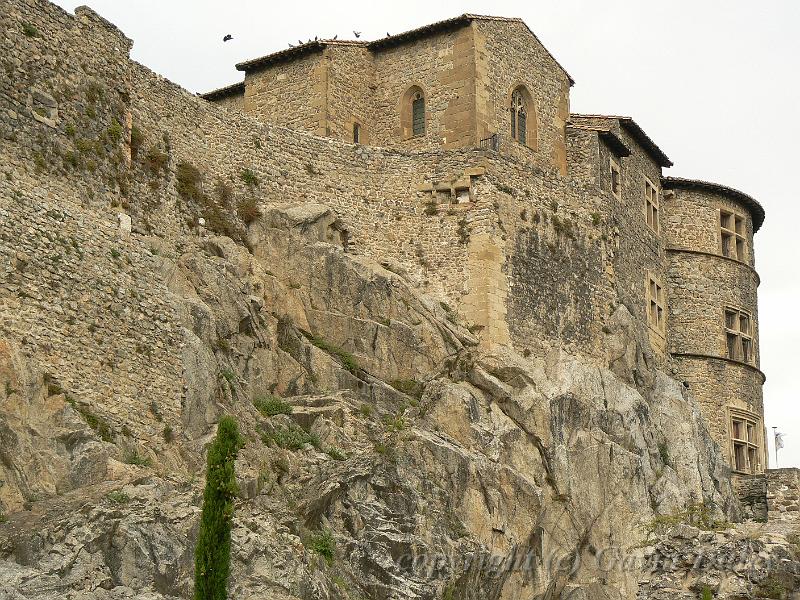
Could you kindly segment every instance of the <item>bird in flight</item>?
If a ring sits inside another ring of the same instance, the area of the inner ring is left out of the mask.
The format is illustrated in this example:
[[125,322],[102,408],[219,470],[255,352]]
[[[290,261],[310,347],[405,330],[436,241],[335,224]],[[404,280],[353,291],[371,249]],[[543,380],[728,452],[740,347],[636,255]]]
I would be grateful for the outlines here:
[[356,38],[360,38],[361,34],[361,32],[357,31],[353,31],[353,33]]
[[233,39],[233,36],[230,34],[228,34],[223,37],[223,42],[225,42],[229,41]]

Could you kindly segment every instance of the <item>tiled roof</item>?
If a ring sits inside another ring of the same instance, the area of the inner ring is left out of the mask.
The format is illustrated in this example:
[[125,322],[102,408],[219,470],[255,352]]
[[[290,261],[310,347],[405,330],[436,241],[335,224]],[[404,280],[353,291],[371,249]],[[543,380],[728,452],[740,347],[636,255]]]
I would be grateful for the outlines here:
[[678,177],[666,177],[661,179],[664,189],[697,189],[719,193],[735,200],[747,207],[751,214],[753,221],[753,229],[755,233],[763,224],[765,217],[765,211],[761,204],[748,194],[727,186],[706,181],[682,178]]
[[239,82],[198,95],[207,100],[214,100],[237,94],[243,94],[245,89],[244,82]]
[[568,123],[566,127],[577,130],[593,131],[598,133],[598,137],[604,141],[619,157],[626,157],[632,153],[620,137],[615,134],[611,128],[594,125],[586,125],[582,124]]
[[599,120],[615,120],[619,122],[621,127],[627,131],[656,161],[662,167],[669,167],[674,166],[672,162],[666,155],[644,131],[631,117],[622,116],[587,114],[570,114],[570,120],[575,124],[583,124],[592,123]]
[[[466,13],[460,16],[436,22],[411,30],[369,42],[357,40],[316,40],[290,48],[236,64],[237,70],[246,71],[280,61],[293,59],[312,52],[319,51],[330,45],[357,45],[366,47],[373,51],[397,45],[442,31],[456,28],[468,24],[474,20],[480,20],[522,23],[536,40],[541,44],[538,38],[522,19],[481,15]],[[574,84],[574,80],[545,47],[545,50],[568,77],[570,84]]]

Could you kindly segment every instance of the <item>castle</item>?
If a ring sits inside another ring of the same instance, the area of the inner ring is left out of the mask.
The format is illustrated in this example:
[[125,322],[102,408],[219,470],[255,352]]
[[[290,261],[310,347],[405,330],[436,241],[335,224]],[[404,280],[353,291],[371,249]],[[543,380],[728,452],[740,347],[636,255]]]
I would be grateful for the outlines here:
[[[374,42],[319,40],[238,64],[245,81],[201,96],[190,92],[129,58],[133,40],[92,10],[81,6],[72,15],[46,0],[6,0],[0,16],[4,52],[0,54],[0,541],[0,586],[33,598],[87,591],[99,597],[190,597],[205,453],[222,415],[236,417],[246,442],[234,466],[238,485],[231,553],[231,597],[461,598],[563,597],[644,600],[696,596],[751,597],[760,583],[792,591],[800,579],[791,529],[800,514],[800,470],[767,468],[753,237],[766,217],[757,200],[723,185],[663,175],[672,162],[632,117],[570,114],[571,78],[521,20],[468,14]],[[701,575],[693,556],[725,558]],[[731,569],[727,559],[744,553],[746,567]],[[629,565],[626,558],[641,551],[648,565]]]
[[[372,42],[317,40],[235,65],[245,74],[243,82],[204,94],[202,98],[269,123],[353,144],[366,155],[381,148],[401,151],[418,165],[400,185],[418,196],[419,212],[432,217],[414,229],[383,213],[361,239],[351,238],[352,251],[395,257],[423,279],[426,287],[451,300],[480,333],[482,343],[512,343],[518,347],[568,348],[580,354],[600,355],[618,299],[647,332],[648,353],[643,357],[679,379],[700,402],[708,425],[738,477],[763,474],[768,464],[762,393],[765,376],[759,369],[757,290],[753,237],[766,217],[760,203],[747,194],[720,184],[667,176],[661,170],[674,164],[631,117],[570,114],[569,93],[573,80],[521,19],[466,14]],[[442,168],[444,149],[466,168]],[[363,209],[355,204],[344,211],[350,221]]]

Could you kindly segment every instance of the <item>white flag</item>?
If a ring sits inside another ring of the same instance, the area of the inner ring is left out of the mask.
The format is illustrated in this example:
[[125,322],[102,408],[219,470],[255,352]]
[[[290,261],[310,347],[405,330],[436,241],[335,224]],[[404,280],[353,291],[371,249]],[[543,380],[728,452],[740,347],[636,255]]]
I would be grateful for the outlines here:
[[784,448],[784,433],[780,433],[776,432],[775,435],[775,446],[776,450],[778,450]]

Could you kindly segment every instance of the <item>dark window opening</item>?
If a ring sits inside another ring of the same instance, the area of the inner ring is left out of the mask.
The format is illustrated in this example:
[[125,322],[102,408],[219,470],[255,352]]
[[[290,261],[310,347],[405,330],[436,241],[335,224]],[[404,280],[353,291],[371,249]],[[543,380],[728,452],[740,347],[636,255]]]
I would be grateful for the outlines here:
[[425,134],[425,103],[424,96],[419,92],[414,95],[412,106],[412,132],[413,136],[421,136]]

